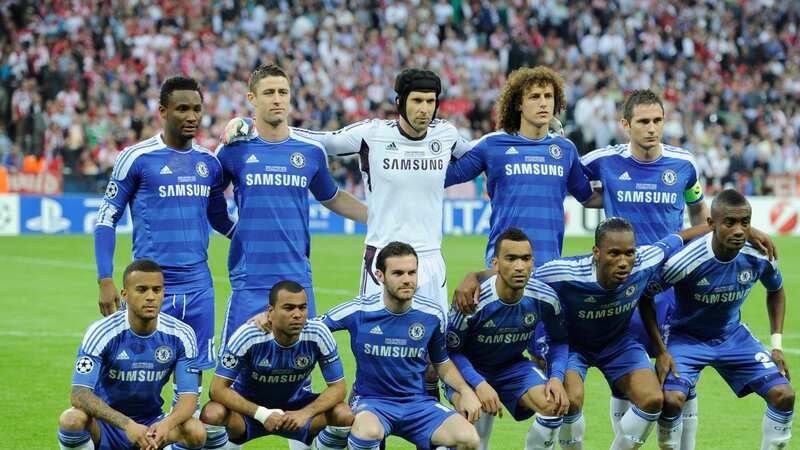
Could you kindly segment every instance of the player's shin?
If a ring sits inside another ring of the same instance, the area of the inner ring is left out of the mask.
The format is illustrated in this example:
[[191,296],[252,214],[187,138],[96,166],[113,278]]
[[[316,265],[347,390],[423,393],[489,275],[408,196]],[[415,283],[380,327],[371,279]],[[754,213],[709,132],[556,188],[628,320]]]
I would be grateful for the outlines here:
[[210,450],[228,450],[227,444],[229,443],[229,437],[225,426],[219,425],[211,425],[205,424],[205,428],[207,433],[207,438],[205,446],[202,448]]
[[622,398],[612,395],[610,398],[610,409],[609,409],[611,424],[615,435],[620,434],[620,422],[625,413],[627,412],[630,406],[630,402],[627,398]]
[[762,439],[761,450],[774,450],[786,448],[791,436],[791,432],[793,416],[793,410],[786,411],[782,411],[769,404],[762,420],[762,427],[763,435]]
[[662,414],[658,421],[658,445],[661,450],[676,450],[680,449],[681,437],[683,425],[683,421],[681,415],[673,416],[666,416]]
[[350,450],[377,450],[380,445],[381,439],[362,439],[350,434],[348,438],[348,445]]
[[548,450],[553,449],[558,435],[559,429],[563,421],[562,417],[545,416],[537,415],[527,434],[525,450]]
[[67,431],[59,429],[58,434],[59,448],[62,450],[94,450],[95,448],[93,441],[92,441],[90,432],[85,430],[77,432]]
[[680,437],[680,450],[694,450],[696,445],[696,435],[698,427],[698,402],[695,390],[692,388],[689,392],[688,396],[683,408],[681,416],[682,426],[682,431]]
[[491,415],[482,413],[478,421],[474,425],[478,434],[480,438],[480,446],[478,450],[488,450],[492,431],[494,423],[495,417]]
[[633,404],[622,418],[620,422],[620,434],[616,435],[611,447],[612,450],[623,450],[638,449],[643,445],[653,428],[660,415],[660,411],[649,413],[641,410]]
[[583,450],[583,438],[585,430],[585,421],[582,412],[580,412],[563,417],[563,423],[559,432],[559,443],[562,450]]
[[350,434],[350,427],[326,426],[315,439],[312,445],[312,450],[337,450],[346,448],[349,434]]

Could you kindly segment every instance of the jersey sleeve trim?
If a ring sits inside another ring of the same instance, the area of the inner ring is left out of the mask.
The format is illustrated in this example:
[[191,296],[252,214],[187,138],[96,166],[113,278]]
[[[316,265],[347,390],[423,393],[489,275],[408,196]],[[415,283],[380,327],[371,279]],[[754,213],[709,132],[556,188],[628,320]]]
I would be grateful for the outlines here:
[[112,179],[121,180],[126,177],[133,164],[138,157],[147,153],[163,148],[163,144],[161,143],[159,138],[156,136],[152,138],[135,145],[124,150],[118,156],[113,169],[111,177]]

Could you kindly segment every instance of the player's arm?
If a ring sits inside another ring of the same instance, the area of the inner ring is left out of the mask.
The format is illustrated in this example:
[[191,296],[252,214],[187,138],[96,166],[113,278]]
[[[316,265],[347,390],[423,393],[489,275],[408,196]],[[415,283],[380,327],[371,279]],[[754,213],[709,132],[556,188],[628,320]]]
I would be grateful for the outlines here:
[[266,431],[275,431],[282,420],[283,411],[279,409],[268,409],[262,406],[256,404],[244,398],[230,387],[234,380],[215,374],[212,380],[209,392],[210,399],[225,406],[229,410],[234,411],[245,416],[253,417],[263,423]]
[[479,301],[480,287],[482,281],[496,274],[496,269],[489,268],[476,272],[471,272],[467,273],[462,281],[455,290],[453,296],[453,306],[458,309],[461,313],[469,315],[474,313]]
[[430,361],[433,365],[440,379],[449,386],[459,393],[458,400],[454,406],[463,415],[472,423],[476,422],[480,415],[481,404],[476,395],[466,382],[454,364],[449,358],[446,347],[446,341],[445,336],[447,320],[443,310],[439,319],[439,324],[434,328],[432,336],[428,346],[428,352]]
[[771,336],[771,351],[772,357],[781,373],[788,379],[790,378],[788,367],[783,355],[782,346],[782,336],[784,323],[785,309],[785,292],[783,286],[781,274],[776,261],[770,261],[759,279],[767,292],[766,301],[770,324]]
[[461,351],[469,330],[473,325],[473,316],[466,316],[454,308],[449,312],[447,338],[447,347],[450,358],[468,385],[473,388],[481,403],[483,411],[491,415],[496,415],[502,411],[502,406],[498,394],[478,372],[466,356]]
[[350,193],[346,191],[339,189],[332,199],[321,202],[325,207],[342,216],[360,223],[367,223],[368,209],[365,204]]
[[280,428],[287,431],[295,431],[300,429],[307,423],[317,415],[332,409],[338,404],[344,401],[346,393],[346,383],[343,377],[342,379],[328,384],[316,399],[302,409],[295,411],[286,411],[283,418]]
[[656,353],[655,362],[655,368],[660,384],[663,384],[669,372],[672,372],[674,376],[679,377],[675,363],[664,342],[661,335],[656,316],[656,310],[654,298],[648,294],[643,294],[640,298],[638,303],[640,316]]
[[138,186],[138,165],[136,160],[130,161],[133,156],[124,151],[117,159],[100,207],[97,214],[94,231],[94,247],[99,289],[99,297],[98,302],[101,314],[105,316],[117,311],[120,306],[119,292],[116,287],[113,280],[113,260],[115,248],[115,240],[116,226]]
[[452,159],[446,170],[445,187],[470,181],[486,170],[485,144],[479,143],[470,150],[465,152],[456,159]]
[[[566,369],[569,351],[566,326],[564,313],[556,292],[547,286],[549,301],[538,300],[541,302],[542,320],[544,324],[545,332],[550,339],[549,350],[546,355],[548,379],[545,389],[546,400],[554,402],[557,406],[557,415],[563,415],[567,413],[569,406],[569,400],[563,385]],[[531,344],[535,345],[535,341],[532,337]]]
[[299,128],[292,128],[293,132],[305,138],[313,140],[322,144],[325,148],[326,153],[331,156],[344,156],[358,153],[361,149],[362,144],[365,138],[369,135],[370,131],[375,123],[371,119],[366,119],[347,126],[339,130],[333,131],[315,131]]
[[195,411],[198,400],[198,386],[201,385],[200,371],[194,368],[196,357],[196,338],[192,332],[190,348],[187,352],[186,347],[181,350],[175,366],[175,377],[178,399],[171,411],[164,419],[149,426],[148,433],[159,447],[166,444],[167,437],[172,430],[192,417]]
[[[226,176],[220,160],[215,158],[216,166],[218,170],[215,176],[215,182],[211,189],[207,211],[207,215],[209,222],[214,230],[226,237],[231,238],[236,225],[230,218],[227,211],[227,203],[223,193],[231,180]],[[224,146],[220,146],[217,154],[220,155],[223,151]]]
[[123,430],[129,440],[143,450],[152,449],[154,450],[158,448],[156,444],[147,434],[147,427],[136,422],[127,416],[111,407],[94,393],[92,389],[85,386],[73,385],[71,395],[71,403],[74,407],[83,411],[88,415],[96,419],[102,420]]
[[571,158],[567,180],[567,191],[580,203],[587,208],[602,208],[603,204],[603,196],[601,191],[593,190],[591,183],[587,175],[587,171],[581,161],[577,149],[572,142],[567,140],[568,144],[566,148]]

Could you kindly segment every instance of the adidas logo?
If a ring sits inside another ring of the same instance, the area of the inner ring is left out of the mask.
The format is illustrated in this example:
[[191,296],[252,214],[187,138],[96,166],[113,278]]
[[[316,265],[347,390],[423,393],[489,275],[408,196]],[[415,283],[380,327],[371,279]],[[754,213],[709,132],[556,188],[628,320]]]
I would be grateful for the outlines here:
[[710,283],[708,281],[704,276],[697,284],[697,286],[709,286]]
[[386,150],[389,151],[397,151],[398,149],[395,143],[393,142],[392,142],[386,146]]
[[620,175],[619,180],[625,180],[629,181],[632,179],[627,171]]
[[370,334],[374,334],[381,335],[384,333],[379,325],[377,325],[370,330]]
[[258,364],[259,367],[268,367],[270,366],[270,362],[268,358],[263,358]]
[[125,350],[123,350],[117,355],[116,360],[128,360],[130,359]]
[[163,166],[160,172],[160,174],[164,175],[171,174],[173,173],[169,167],[165,165],[166,166]]
[[259,161],[257,157],[253,154],[252,154],[247,158],[246,163],[259,163]]
[[586,303],[595,303],[598,301],[592,296],[590,296],[584,299],[585,304]]
[[493,321],[493,320],[489,319],[483,326],[483,328],[495,328],[496,326]]
[[505,153],[507,155],[515,155],[519,153],[517,149],[514,147],[512,146],[508,148]]

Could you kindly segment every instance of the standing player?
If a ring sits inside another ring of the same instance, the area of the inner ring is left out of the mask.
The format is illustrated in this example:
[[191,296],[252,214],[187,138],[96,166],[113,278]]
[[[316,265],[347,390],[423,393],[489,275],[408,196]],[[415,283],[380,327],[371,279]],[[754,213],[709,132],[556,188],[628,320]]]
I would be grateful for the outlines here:
[[445,340],[446,316],[439,303],[415,293],[418,263],[414,248],[405,243],[390,242],[378,254],[376,260],[376,274],[385,291],[366,297],[362,296],[334,308],[321,319],[332,331],[347,329],[350,334],[351,348],[356,360],[356,378],[351,406],[356,415],[348,441],[349,448],[355,450],[376,450],[387,435],[394,434],[412,442],[419,447],[445,446],[461,449],[477,449],[480,441],[475,429],[460,415],[425,394],[422,388],[424,373],[429,359],[443,381],[459,394],[458,410],[474,423],[480,413],[480,403],[447,355]]
[[234,230],[234,223],[228,218],[220,163],[210,152],[192,142],[202,117],[202,95],[196,81],[190,78],[174,77],[165,81],[161,89],[159,111],[165,125],[162,133],[124,150],[117,159],[98,215],[94,233],[96,262],[100,289],[100,311],[107,316],[119,308],[119,300],[113,280],[113,259],[115,244],[115,228],[126,207],[130,207],[133,224],[133,256],[137,259],[147,258],[158,262],[163,267],[166,304],[162,311],[185,322],[193,328],[198,339],[197,369],[204,370],[214,366],[214,294],[212,280],[207,261],[209,222],[215,230],[227,236]]
[[366,206],[350,194],[338,189],[328,170],[326,154],[321,145],[300,135],[287,125],[291,99],[290,85],[287,74],[274,64],[262,64],[251,73],[247,97],[255,111],[255,128],[259,135],[251,140],[238,142],[222,146],[216,153],[223,167],[225,187],[233,181],[235,199],[239,214],[237,228],[232,238],[228,263],[232,290],[222,334],[222,344],[248,319],[261,312],[270,288],[279,281],[286,279],[298,282],[307,291],[310,316],[316,316],[311,277],[309,221],[309,192],[326,207],[339,214],[360,222],[366,222]]
[[[122,296],[128,308],[109,315],[89,327],[80,347],[73,377],[71,399],[73,407],[63,412],[59,419],[58,441],[62,450],[119,449],[139,448],[145,450],[156,450],[172,442],[175,449],[201,449],[207,437],[202,425],[193,415],[198,397],[199,372],[194,363],[198,349],[194,333],[188,325],[160,311],[164,296],[164,277],[158,264],[149,260],[136,260],[124,270]],[[177,381],[178,400],[168,415],[162,412],[162,388],[173,372]]]
[[486,265],[491,266],[496,238],[509,227],[517,227],[531,237],[535,259],[543,264],[561,256],[564,231],[564,198],[568,192],[584,205],[599,206],[602,197],[593,191],[580,163],[578,151],[572,142],[548,131],[552,119],[566,107],[563,78],[547,67],[540,66],[535,68],[520,68],[511,73],[497,101],[497,120],[499,131],[488,134],[479,140],[472,149],[447,168],[446,186],[466,182],[485,172],[487,177],[487,187],[491,200],[490,234],[486,251]]
[[[480,302],[474,315],[465,316],[455,309],[451,310],[447,336],[448,352],[469,385],[474,389],[483,406],[482,421],[497,414],[504,405],[517,421],[527,420],[535,413],[539,414],[529,430],[524,448],[528,450],[553,448],[563,416],[567,412],[568,402],[563,385],[568,350],[562,312],[557,295],[550,287],[530,277],[533,267],[532,249],[528,237],[518,229],[511,228],[497,236],[496,253],[491,262],[498,273],[482,282]],[[536,324],[542,322],[551,339],[547,365],[549,373],[546,377],[536,364],[523,356],[533,336]],[[489,449],[489,435],[481,437],[481,449]],[[453,393],[447,396],[457,402],[459,394]],[[490,430],[492,426],[488,425],[478,429]]]
[[[201,416],[202,421],[210,426],[206,448],[223,448],[229,440],[239,445],[265,435],[276,434],[308,444],[329,424],[317,440],[316,449],[344,449],[353,415],[344,401],[346,390],[343,369],[336,344],[329,329],[319,321],[308,321],[308,298],[304,288],[294,281],[280,281],[270,289],[267,314],[271,325],[271,332],[260,331],[254,324],[244,324],[232,335],[224,347],[210,391],[211,401],[204,406]],[[328,385],[320,394],[313,394],[305,385],[317,363]]]
[[[763,434],[761,448],[765,450],[785,448],[791,436],[795,392],[789,384],[789,376],[781,345],[785,305],[785,295],[777,262],[771,261],[745,242],[750,231],[751,208],[744,196],[734,190],[725,190],[714,199],[708,222],[714,232],[689,244],[667,260],[662,269],[663,287],[674,286],[676,297],[675,309],[671,318],[668,349],[675,361],[676,370],[668,374],[664,388],[664,406],[659,426],[659,444],[662,449],[679,449],[681,425],[680,415],[689,391],[694,387],[704,366],[713,366],[739,397],[756,392],[768,402],[762,425]],[[758,279],[767,290],[766,298],[772,336],[772,355],[741,322],[741,307]]]

